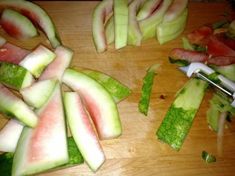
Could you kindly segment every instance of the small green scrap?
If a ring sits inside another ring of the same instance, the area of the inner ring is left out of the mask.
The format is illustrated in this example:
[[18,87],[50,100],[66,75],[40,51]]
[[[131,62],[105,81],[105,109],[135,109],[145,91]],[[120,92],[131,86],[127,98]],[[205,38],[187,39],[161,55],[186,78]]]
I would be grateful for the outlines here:
[[211,163],[216,162],[216,157],[214,155],[207,153],[209,152],[203,151],[202,152],[201,156],[203,160],[207,163]]

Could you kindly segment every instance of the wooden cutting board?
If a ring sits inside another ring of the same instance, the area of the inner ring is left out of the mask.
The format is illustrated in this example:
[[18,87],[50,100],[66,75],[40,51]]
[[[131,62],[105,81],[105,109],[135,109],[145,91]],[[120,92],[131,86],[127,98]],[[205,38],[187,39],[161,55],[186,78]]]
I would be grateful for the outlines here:
[[[172,48],[181,47],[181,37],[200,26],[204,24],[218,20],[227,8],[226,4],[220,3],[189,3],[189,13],[188,24],[184,33],[175,40],[168,43],[161,47],[154,38],[146,41],[139,47],[128,46],[119,50],[115,50],[113,45],[110,45],[107,51],[101,54],[97,54],[93,44],[91,27],[92,21],[92,11],[98,2],[85,2],[72,1],[68,2],[58,1],[37,2],[49,13],[57,27],[59,33],[64,44],[74,50],[75,54],[73,59],[72,66],[84,67],[101,71],[114,77],[132,89],[132,94],[125,100],[118,104],[120,114],[123,127],[123,135],[117,139],[111,140],[101,141],[106,156],[106,160],[102,167],[95,173],[90,170],[86,164],[52,172],[43,173],[41,176],[74,176],[81,175],[85,176],[89,175],[134,176],[132,175],[149,176],[155,175],[162,176],[203,175],[220,176],[235,175],[235,132],[234,123],[232,123],[232,127],[225,130],[224,143],[224,153],[222,157],[217,156],[216,138],[216,134],[209,129],[206,120],[206,113],[208,106],[208,100],[211,96],[211,92],[207,93],[191,129],[181,150],[177,152],[172,149],[167,145],[162,143],[157,140],[155,134],[167,110],[174,99],[175,94],[186,82],[189,79],[173,65],[169,64],[167,55]],[[162,64],[156,77],[155,77],[150,106],[149,115],[146,117],[138,112],[138,103],[141,91],[142,81],[148,67],[156,63]],[[34,48],[39,41],[45,42],[45,37],[39,37],[33,40],[19,42],[8,37],[11,42],[27,48]],[[206,164],[201,158],[201,152],[205,150],[216,155],[217,157],[217,162],[212,164]],[[6,121],[6,118],[0,117],[0,129]],[[163,94],[165,99],[160,98]]]

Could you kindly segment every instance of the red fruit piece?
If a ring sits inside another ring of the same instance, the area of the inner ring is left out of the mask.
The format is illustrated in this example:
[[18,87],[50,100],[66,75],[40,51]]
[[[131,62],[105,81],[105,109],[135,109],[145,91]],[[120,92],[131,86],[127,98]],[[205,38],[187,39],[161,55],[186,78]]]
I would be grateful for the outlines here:
[[199,28],[188,34],[187,37],[189,39],[190,43],[195,44],[202,45],[206,45],[208,41],[209,37],[209,36],[213,34],[213,32],[212,28],[211,28],[207,26],[203,26]]
[[228,65],[235,64],[235,56],[220,56],[216,57],[212,57],[208,59],[208,64],[211,64],[219,66],[224,66]]
[[179,48],[176,48],[172,50],[171,51],[169,55],[169,57],[175,60],[185,60],[191,63],[192,62],[204,62],[208,60],[208,56],[207,54],[195,51],[191,51]]
[[209,55],[216,56],[235,56],[235,51],[226,45],[222,42],[215,36],[211,36],[207,45],[208,50],[207,51]]
[[26,55],[30,53],[30,51],[19,47],[9,43],[5,43],[0,49],[0,61],[9,62],[9,63],[18,64]]

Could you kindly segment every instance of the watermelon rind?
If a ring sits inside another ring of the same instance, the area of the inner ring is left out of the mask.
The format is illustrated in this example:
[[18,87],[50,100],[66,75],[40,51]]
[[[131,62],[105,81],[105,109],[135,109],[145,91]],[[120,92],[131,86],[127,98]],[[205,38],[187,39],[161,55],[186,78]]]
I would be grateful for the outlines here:
[[4,45],[6,43],[6,39],[1,36],[0,37],[0,47]]
[[62,80],[64,84],[65,84],[75,91],[79,92],[94,123],[100,139],[110,139],[115,138],[121,135],[122,131],[121,123],[116,103],[112,97],[109,93],[103,86],[93,79],[85,74],[71,69],[67,69],[64,74]]
[[68,122],[69,127],[71,131],[73,137],[84,159],[89,166],[93,171],[95,171],[102,165],[105,160],[104,152],[103,151],[100,144],[92,125],[88,115],[84,107],[81,99],[78,93],[74,92],[65,92],[64,95],[64,102],[66,115]]
[[49,64],[55,59],[56,55],[50,50],[44,46],[43,45],[39,45],[36,49],[27,55],[19,64],[28,70],[37,78],[39,77],[46,67]]
[[34,127],[37,125],[38,119],[37,115],[30,109],[30,107],[25,104],[24,101],[23,101],[15,95],[7,88],[1,84],[0,85],[0,112],[1,112],[12,117],[14,117],[25,124],[30,127]]
[[0,60],[0,83],[1,83],[13,89],[19,90],[19,89],[27,87],[31,85],[34,81],[34,79],[31,73],[23,67],[13,64],[5,62],[1,62]]
[[[4,9],[1,16],[1,21],[2,27],[5,31],[6,32],[13,37],[15,37],[18,39],[25,39],[32,38],[38,35],[37,30],[30,20],[28,18],[16,11],[11,9]],[[11,30],[13,30],[10,28],[15,28],[20,32],[16,34],[13,33],[12,35]],[[7,26],[10,25],[12,26]]]
[[13,8],[29,18],[32,22],[37,24],[44,32],[48,38],[52,46],[52,47],[56,48],[57,46],[61,45],[61,42],[55,26],[52,20],[45,10],[38,5],[32,2],[23,0],[18,1],[12,0],[1,0],[0,3],[0,7],[3,6],[1,7]]
[[32,128],[24,127],[23,131],[20,137],[15,153],[13,161],[12,172],[12,176],[30,175],[45,171],[67,163],[69,160],[67,144],[67,140],[65,123],[63,106],[61,94],[61,88],[58,82],[55,87],[53,92],[48,100],[37,112],[39,119],[37,127],[33,129]]
[[25,102],[29,105],[33,107],[38,109],[39,108],[47,101],[53,91],[55,86],[57,82],[57,80],[55,79],[50,79],[48,80],[38,81],[33,84],[30,86],[20,90],[20,92]]

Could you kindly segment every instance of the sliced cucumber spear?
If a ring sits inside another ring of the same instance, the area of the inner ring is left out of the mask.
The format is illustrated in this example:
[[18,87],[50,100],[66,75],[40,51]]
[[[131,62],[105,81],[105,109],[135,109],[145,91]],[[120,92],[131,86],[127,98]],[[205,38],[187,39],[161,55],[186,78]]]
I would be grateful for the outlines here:
[[173,103],[168,110],[165,117],[162,122],[156,134],[158,138],[159,139],[164,142],[170,145],[173,149],[177,150],[181,150],[180,149],[192,125],[195,116],[199,107],[204,96],[204,93],[208,85],[207,83],[203,81],[198,79],[193,78],[189,80],[179,92],[176,96],[176,98]]
[[26,39],[34,37],[38,35],[37,30],[30,20],[29,19],[18,12],[14,10],[9,9],[5,9],[2,13],[1,18],[1,25],[2,27],[5,31],[6,32],[13,37],[17,38],[18,39]]
[[31,106],[38,109],[39,108],[47,101],[54,89],[57,82],[57,80],[55,79],[50,79],[48,80],[38,81],[30,86],[20,90],[21,95],[22,95],[25,102]]
[[34,127],[37,125],[38,119],[36,115],[21,99],[16,96],[9,90],[7,88],[0,84],[0,112],[4,113],[13,117],[15,117],[19,120],[25,124],[30,127]]
[[115,138],[121,135],[122,129],[118,111],[117,106],[112,97],[109,93],[103,86],[93,79],[85,74],[71,69],[67,69],[64,74],[62,79],[63,83],[64,83],[75,91],[79,92],[81,96],[94,123],[97,131],[99,135],[100,139],[108,139]]
[[23,67],[13,64],[4,62],[0,62],[0,82],[8,87],[18,90],[30,86],[34,81],[34,79],[30,72]]
[[158,40],[160,44],[163,44],[174,39],[180,35],[183,32],[187,22],[188,11],[187,7],[186,9],[184,9],[183,13],[172,21],[164,21],[159,25],[157,26],[156,33],[157,40]]
[[128,0],[114,0],[114,20],[115,38],[115,48],[118,49],[119,49],[127,45],[128,31]]
[[131,94],[131,90],[126,86],[121,83],[117,80],[108,75],[98,71],[88,69],[80,68],[76,68],[76,70],[78,70],[84,73],[94,79],[102,85],[111,95],[115,101],[117,103],[121,101],[127,97]]
[[154,77],[156,74],[156,72],[160,65],[159,64],[155,64],[151,66],[148,70],[146,75],[143,80],[143,83],[141,96],[138,107],[140,112],[147,116],[149,105],[150,99],[152,88]]
[[27,55],[19,64],[28,70],[37,78],[39,77],[48,64],[52,62],[56,56],[54,53],[42,45],[39,45],[36,49]]
[[156,34],[156,29],[157,25],[158,25],[162,22],[164,15],[171,4],[172,2],[172,0],[164,0],[158,8],[151,16],[145,19],[140,21],[139,23],[140,27],[141,30],[143,35],[143,39],[141,40],[145,40],[154,37]]
[[91,123],[88,115],[85,109],[81,99],[77,92],[65,92],[64,95],[64,100],[65,110],[68,121],[69,127],[76,143],[84,159],[89,166],[93,171],[96,171],[103,163],[105,159],[105,156],[95,132]]

